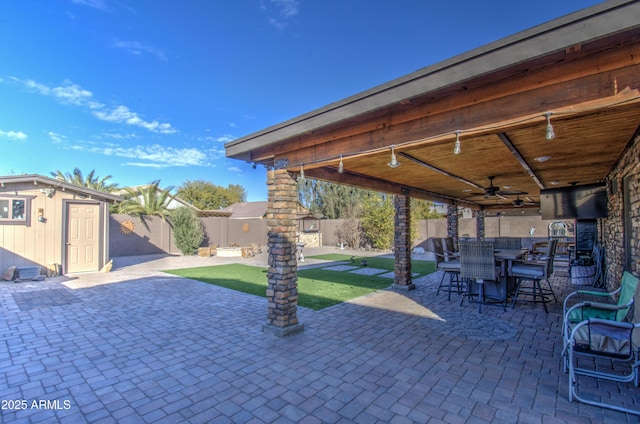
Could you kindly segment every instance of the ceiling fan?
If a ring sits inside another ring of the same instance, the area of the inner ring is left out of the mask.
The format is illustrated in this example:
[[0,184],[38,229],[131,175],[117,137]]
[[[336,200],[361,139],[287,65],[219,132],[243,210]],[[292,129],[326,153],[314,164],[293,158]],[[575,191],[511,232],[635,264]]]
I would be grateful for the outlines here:
[[499,186],[496,186],[492,183],[496,176],[490,176],[486,178],[488,178],[490,182],[489,186],[484,188],[484,194],[480,194],[485,198],[500,197],[498,198],[507,199],[503,196],[523,195],[528,193],[520,191],[511,191],[501,190]]
[[525,198],[525,200],[521,199],[520,200],[519,194],[518,194],[515,200],[512,201],[513,206],[516,207],[531,206],[535,206],[539,204],[535,202],[533,202],[529,197]]

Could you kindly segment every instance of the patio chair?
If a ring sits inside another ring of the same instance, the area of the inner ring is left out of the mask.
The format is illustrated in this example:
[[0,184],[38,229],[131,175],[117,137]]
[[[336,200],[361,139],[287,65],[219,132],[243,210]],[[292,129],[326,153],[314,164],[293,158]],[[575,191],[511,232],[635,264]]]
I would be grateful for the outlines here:
[[[569,372],[569,399],[622,412],[640,415],[640,410],[632,409],[622,403],[614,404],[599,398],[587,397],[579,392],[578,376],[582,376],[622,383],[633,383],[637,387],[639,382],[640,352],[640,302],[633,302],[638,286],[638,278],[625,271],[620,288],[612,293],[590,292],[605,296],[618,292],[618,301],[615,305],[590,302],[582,302],[566,310],[563,326],[564,338],[563,356],[565,372]],[[575,322],[581,317],[586,319]]]
[[[552,299],[557,301],[550,282],[550,278],[553,272],[553,267],[554,255],[551,254],[546,257],[544,262],[526,263],[519,263],[512,265],[510,275],[516,279],[516,287],[512,302],[512,308],[515,307],[516,302],[523,302],[542,303],[546,313],[548,313],[547,303],[551,302]],[[548,288],[542,288],[541,283],[542,280],[547,281]],[[528,286],[526,282],[532,282]]]
[[454,239],[451,237],[442,237],[442,244],[444,252],[445,258],[447,260],[458,259],[459,253],[456,248]]
[[[483,304],[501,304],[506,311],[506,288],[500,276],[500,269],[496,263],[494,247],[494,243],[489,241],[461,241],[459,246],[460,250],[460,260],[461,266],[460,277],[468,281],[468,291],[467,295],[470,299],[475,297],[478,304],[478,311],[481,312]],[[491,289],[487,290],[486,285],[490,285]]]
[[[444,272],[438,287],[436,295],[439,295],[440,290],[448,291],[448,300],[451,300],[451,294],[452,292],[460,294],[463,293],[463,287],[459,276],[460,274],[460,261],[457,259],[453,259],[450,255],[446,255],[444,252],[442,239],[438,238],[430,239],[431,245],[431,250],[434,252],[437,269]],[[449,279],[445,282],[446,276]]]
[[521,239],[513,237],[499,237],[494,240],[494,248],[498,250],[505,249],[521,249]]
[[[541,280],[546,282],[546,287],[542,287],[541,283],[538,287],[540,290],[546,297],[551,296],[554,302],[557,302],[557,298],[553,289],[550,278],[553,274],[554,270],[555,257],[558,241],[557,239],[553,239],[546,245],[546,251],[533,257],[531,257],[525,261],[521,262],[521,264],[532,265],[538,265],[543,267],[547,267],[545,270],[546,277]],[[551,254],[552,258],[547,264],[547,259]]]

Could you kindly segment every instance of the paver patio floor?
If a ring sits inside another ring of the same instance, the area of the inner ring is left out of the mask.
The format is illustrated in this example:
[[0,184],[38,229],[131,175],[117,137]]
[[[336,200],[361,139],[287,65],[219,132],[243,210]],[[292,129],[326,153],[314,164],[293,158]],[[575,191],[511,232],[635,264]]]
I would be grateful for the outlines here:
[[[474,304],[460,304],[458,296],[435,295],[441,273],[416,279],[417,289],[409,292],[385,290],[319,311],[299,308],[300,321],[306,327],[302,333],[282,339],[261,332],[267,308],[265,299],[157,272],[170,266],[172,258],[162,258],[138,265],[123,258],[112,273],[79,276],[73,280],[51,279],[44,282],[0,283],[0,416],[2,422],[190,423],[490,423],[637,422],[637,417],[567,401],[567,376],[561,371],[560,304],[552,305],[547,315],[540,305],[517,305],[515,309],[485,308],[479,315]],[[614,385],[633,402],[640,403],[640,393],[630,385]],[[560,292],[570,290],[566,277],[556,276],[553,283]]]

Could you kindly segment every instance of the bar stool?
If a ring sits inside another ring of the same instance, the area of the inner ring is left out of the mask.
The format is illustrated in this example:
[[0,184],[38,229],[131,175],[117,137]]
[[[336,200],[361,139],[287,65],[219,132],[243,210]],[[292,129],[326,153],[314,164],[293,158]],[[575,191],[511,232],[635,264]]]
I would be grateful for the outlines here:
[[[545,311],[549,313],[546,304],[552,301],[555,296],[549,282],[549,288],[542,289],[541,281],[545,279],[548,283],[553,270],[553,265],[554,255],[547,255],[544,264],[534,263],[520,263],[512,265],[510,275],[516,278],[516,289],[512,301],[512,309],[518,301],[537,303],[542,303]],[[530,285],[523,283],[527,281],[531,282]]]
[[[444,271],[438,287],[436,295],[438,295],[441,290],[448,292],[448,300],[451,300],[451,293],[455,293],[460,294],[464,293],[464,288],[461,279],[459,278],[460,272],[460,261],[457,259],[453,259],[444,253],[443,243],[441,239],[431,239],[432,245],[431,247],[434,252],[438,271]],[[444,280],[448,277],[447,281]]]

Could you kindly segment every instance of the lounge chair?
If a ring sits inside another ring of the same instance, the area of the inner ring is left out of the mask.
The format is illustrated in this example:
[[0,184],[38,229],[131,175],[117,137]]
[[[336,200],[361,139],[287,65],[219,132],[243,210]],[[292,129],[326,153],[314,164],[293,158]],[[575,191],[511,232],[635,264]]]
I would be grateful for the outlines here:
[[[640,410],[629,408],[622,401],[616,404],[593,397],[584,396],[579,390],[578,377],[582,376],[624,383],[632,382],[638,387],[638,370],[640,363],[640,302],[633,302],[637,296],[638,278],[625,271],[619,289],[611,293],[580,290],[569,295],[565,300],[563,331],[563,358],[565,371],[569,372],[569,401],[575,400],[593,405],[632,414],[640,415]],[[617,297],[617,302],[613,304],[586,300],[569,307],[570,301],[578,296],[585,296],[603,298]]]

